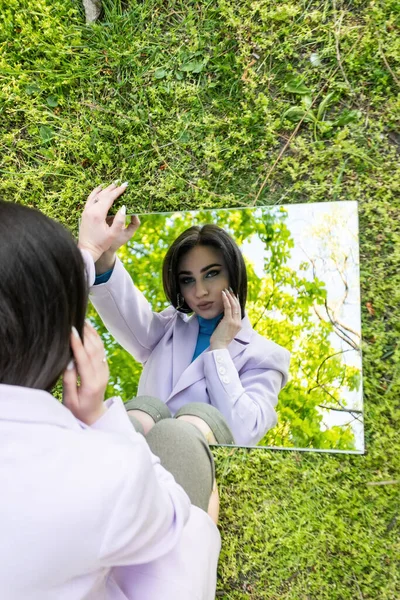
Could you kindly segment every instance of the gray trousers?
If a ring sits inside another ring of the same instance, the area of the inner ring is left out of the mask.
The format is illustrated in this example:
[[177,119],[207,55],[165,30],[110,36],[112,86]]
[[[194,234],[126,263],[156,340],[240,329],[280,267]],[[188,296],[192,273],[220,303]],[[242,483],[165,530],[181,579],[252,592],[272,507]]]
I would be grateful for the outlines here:
[[[170,472],[187,493],[193,505],[197,506],[207,511],[210,497],[215,477],[215,467],[213,458],[207,441],[203,434],[192,424],[181,419],[172,418],[171,414],[167,406],[158,399],[150,396],[139,396],[126,403],[124,407],[128,410],[139,410],[150,415],[155,423],[146,436],[147,443],[154,454],[159,457],[162,466]],[[218,443],[233,443],[233,437],[222,415],[215,407],[199,403],[189,403],[178,412],[175,417],[186,414],[200,417],[209,425]],[[129,414],[132,424],[138,432],[144,434],[141,424],[133,415]]]
[[155,424],[146,436],[146,440],[152,452],[159,457],[162,466],[172,474],[178,484],[182,486],[188,495],[192,504],[207,511],[215,475],[214,461],[207,442],[202,433],[192,424],[184,421],[169,418],[162,420]]

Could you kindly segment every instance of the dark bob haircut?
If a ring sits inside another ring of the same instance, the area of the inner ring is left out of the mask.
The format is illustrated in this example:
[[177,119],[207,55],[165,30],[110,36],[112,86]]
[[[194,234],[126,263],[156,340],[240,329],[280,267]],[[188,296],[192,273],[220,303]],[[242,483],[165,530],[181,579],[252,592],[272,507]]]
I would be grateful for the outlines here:
[[244,317],[247,294],[247,276],[245,264],[241,251],[233,239],[221,228],[212,224],[207,224],[203,226],[193,226],[186,230],[175,240],[166,253],[163,264],[163,284],[166,297],[177,310],[184,313],[192,313],[190,308],[185,301],[182,305],[178,305],[178,294],[180,290],[178,275],[178,270],[180,261],[184,255],[196,246],[211,246],[218,250],[222,253],[228,272],[229,284],[235,294],[239,296],[241,308],[241,317]]
[[0,201],[0,383],[51,391],[71,358],[70,341],[71,326],[75,326],[82,336],[88,293],[83,260],[71,234],[59,224],[35,210],[15,203]]

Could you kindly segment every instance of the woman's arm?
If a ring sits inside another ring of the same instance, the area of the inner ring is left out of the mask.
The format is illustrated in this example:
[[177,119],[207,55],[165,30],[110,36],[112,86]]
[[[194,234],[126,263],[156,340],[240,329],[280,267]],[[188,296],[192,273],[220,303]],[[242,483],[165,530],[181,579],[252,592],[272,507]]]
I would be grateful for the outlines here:
[[[121,399],[115,398],[104,403],[104,393],[108,378],[108,368],[101,338],[90,324],[85,323],[83,338],[73,329],[70,342],[74,359],[66,368],[63,379],[63,403],[88,431],[82,443],[82,459],[88,467],[88,477],[94,477],[93,493],[98,497],[92,501],[99,503],[100,511],[94,511],[100,520],[94,528],[99,538],[98,556],[102,563],[112,566],[156,559],[166,553],[178,542],[190,510],[190,500],[184,491],[175,481],[171,474],[161,467],[159,459],[152,454],[143,437],[133,429]],[[99,431],[108,432],[108,437],[99,437]]]
[[102,541],[99,551],[99,559],[104,567],[123,565],[143,564],[155,560],[169,552],[179,541],[190,513],[191,502],[183,489],[175,481],[172,475],[161,466],[158,458],[151,453],[144,437],[135,432],[125,413],[126,420],[132,431],[126,437],[127,444],[121,443],[118,453],[108,458],[107,466],[112,466],[113,474],[107,471],[108,484],[114,501],[109,507]]
[[[119,343],[138,361],[144,363],[149,357],[152,351],[164,334],[171,321],[176,317],[176,310],[171,307],[159,313],[153,312],[150,305],[145,297],[135,285],[119,259],[117,259],[111,276],[106,283],[90,287],[90,299],[108,330]],[[93,264],[90,266],[90,258],[84,252],[84,258],[87,265],[86,269],[93,274]]]
[[204,370],[210,402],[222,413],[232,431],[237,445],[254,446],[277,421],[275,409],[279,392],[287,380],[290,356],[288,351],[271,342],[267,343],[271,345],[270,349],[265,348],[265,358],[254,361],[250,356],[248,368],[239,375],[227,348],[204,353]]
[[222,297],[224,309],[224,316],[212,335],[210,341],[210,351],[204,354],[204,372],[207,384],[207,389],[211,404],[221,411],[233,434],[237,445],[254,446],[277,421],[274,408],[277,403],[279,391],[287,381],[290,355],[287,350],[265,339],[254,337],[250,343],[248,363],[239,374],[229,353],[228,347],[242,327],[241,311],[239,299],[229,290],[224,290]]
[[[116,258],[116,250],[128,242],[138,229],[140,222],[137,216],[131,217],[129,225],[125,228],[125,207],[122,207],[114,218],[109,218],[107,214],[115,199],[125,192],[127,183],[118,187],[113,184],[103,190],[99,187],[94,189],[88,198],[81,219],[78,245],[81,250],[85,263],[89,286],[91,286],[91,299],[106,327],[119,343],[140,362],[145,362],[163,335],[171,319],[175,317],[174,309],[158,314],[153,312],[145,297],[134,285],[129,275]],[[113,269],[110,279],[106,283],[94,286],[95,276]]]

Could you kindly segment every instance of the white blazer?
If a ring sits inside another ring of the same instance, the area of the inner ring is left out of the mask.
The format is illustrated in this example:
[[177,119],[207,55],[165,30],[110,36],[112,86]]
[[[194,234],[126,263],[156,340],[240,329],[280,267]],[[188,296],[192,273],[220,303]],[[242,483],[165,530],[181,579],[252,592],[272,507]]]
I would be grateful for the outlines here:
[[205,511],[191,505],[186,494],[150,451],[143,437],[133,429],[121,400],[114,398],[105,402],[109,410],[90,428],[74,418],[69,410],[46,392],[0,384],[0,599],[8,600],[214,600],[220,541],[218,529]]

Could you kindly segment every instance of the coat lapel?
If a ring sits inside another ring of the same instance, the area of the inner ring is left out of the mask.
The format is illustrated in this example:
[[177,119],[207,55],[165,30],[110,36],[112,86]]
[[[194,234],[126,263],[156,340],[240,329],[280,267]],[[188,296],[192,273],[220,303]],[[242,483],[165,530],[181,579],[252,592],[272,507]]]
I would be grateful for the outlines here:
[[[197,319],[194,315],[190,320],[186,322],[179,320],[173,338],[173,389],[167,401],[171,400],[174,396],[204,377],[203,353],[209,350],[208,348],[192,362],[191,361],[196,346],[199,328]],[[253,331],[248,317],[246,315],[242,320],[242,328],[228,347],[229,352],[232,360],[245,350],[251,338]]]
[[173,334],[173,338],[172,342],[173,346],[173,387],[174,389],[181,377],[186,371],[190,365],[196,346],[199,328],[197,317],[194,314],[187,322],[178,316]]

